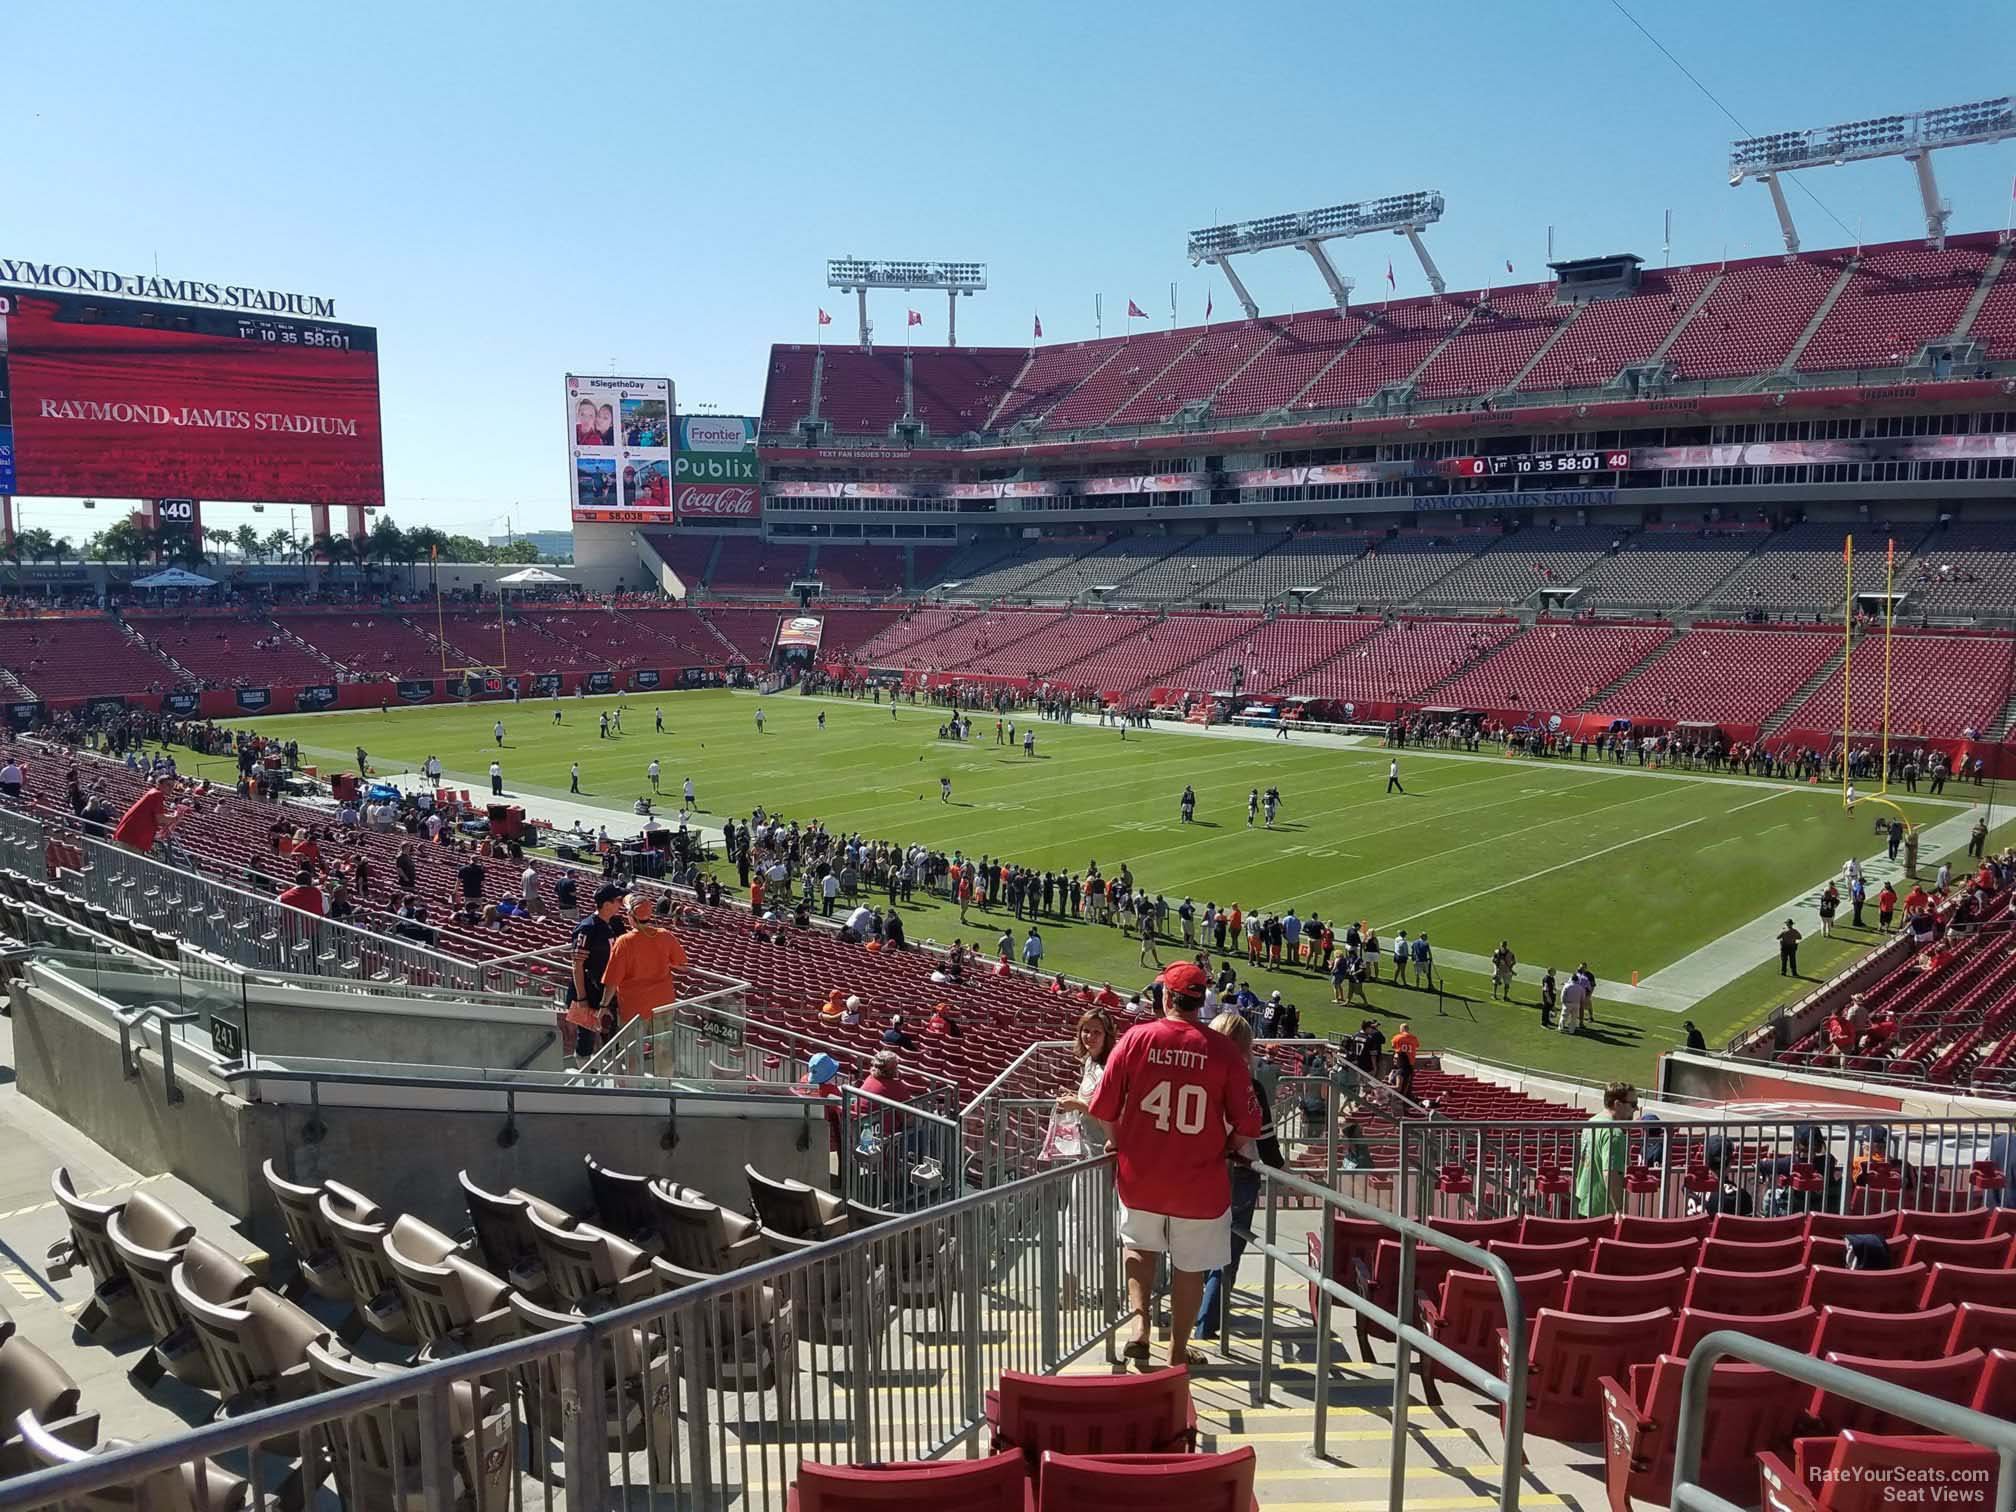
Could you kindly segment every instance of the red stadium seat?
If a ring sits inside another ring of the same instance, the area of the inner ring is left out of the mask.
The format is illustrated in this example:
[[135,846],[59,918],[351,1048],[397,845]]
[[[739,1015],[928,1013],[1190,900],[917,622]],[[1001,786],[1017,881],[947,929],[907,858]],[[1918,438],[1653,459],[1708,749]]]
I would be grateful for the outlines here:
[[1003,1371],[998,1392],[987,1393],[986,1414],[993,1454],[1014,1448],[1023,1455],[1033,1476],[1045,1451],[1068,1453],[1161,1453],[1195,1448],[1196,1419],[1187,1370],[1179,1366],[1131,1376],[1050,1377]]
[[1930,1274],[1929,1268],[1916,1266],[1883,1271],[1850,1270],[1831,1266],[1812,1267],[1803,1304],[1817,1308],[1833,1305],[1869,1311],[1916,1310],[1921,1304]]
[[1576,1218],[1557,1218],[1541,1216],[1527,1216],[1519,1235],[1520,1242],[1529,1245],[1556,1245],[1577,1240],[1591,1242],[1601,1238],[1615,1237],[1616,1217]]
[[1009,1451],[976,1461],[925,1461],[867,1466],[827,1465],[808,1460],[800,1463],[798,1478],[789,1493],[786,1512],[856,1512],[860,1509],[914,1508],[921,1512],[1032,1512],[1037,1504],[1023,1455]]
[[2000,1308],[2016,1308],[2016,1271],[1943,1264],[1932,1265],[1921,1299],[1921,1306],[1932,1307],[1947,1303],[1976,1302]]
[[[1487,1371],[1495,1370],[1498,1361],[1496,1337],[1508,1325],[1496,1280],[1484,1271],[1453,1270],[1444,1278],[1439,1296],[1420,1305],[1422,1327],[1439,1343]],[[1566,1278],[1563,1272],[1556,1270],[1532,1274],[1514,1273],[1523,1316],[1531,1320],[1543,1308],[1560,1308]],[[1424,1391],[1431,1403],[1439,1403],[1438,1381],[1454,1378],[1446,1368],[1428,1360],[1423,1376]]]
[[2001,1307],[1969,1301],[1957,1304],[1957,1315],[1944,1352],[1948,1354],[1960,1353],[1973,1347],[1988,1350],[2016,1350],[2016,1308]]
[[[1766,1368],[1727,1360],[1714,1366],[1708,1386],[1698,1483],[1714,1494],[1746,1504],[1755,1481],[1757,1454],[1788,1447],[1807,1406],[1808,1389]],[[1628,1385],[1613,1377],[1602,1378],[1606,1479],[1612,1512],[1630,1512],[1634,1499],[1665,1505],[1672,1480],[1685,1358],[1670,1355],[1629,1368]]]
[[1801,1307],[1787,1312],[1752,1316],[1688,1309],[1679,1316],[1668,1352],[1685,1358],[1708,1333],[1730,1330],[1804,1353],[1809,1351],[1820,1318],[1812,1308]]
[[[1669,1307],[1625,1317],[1590,1317],[1543,1308],[1531,1326],[1526,1429],[1529,1434],[1571,1443],[1592,1442],[1603,1430],[1603,1402],[1600,1382],[1604,1377],[1623,1378],[1630,1365],[1653,1360],[1672,1333],[1674,1314]],[[1510,1364],[1511,1340],[1500,1334],[1500,1377]]]
[[1998,1348],[1990,1352],[1976,1393],[1969,1405],[1974,1409],[2007,1422],[2016,1421],[2016,1351]]
[[[1373,1261],[1380,1238],[1391,1231],[1376,1221],[1351,1218],[1341,1213],[1332,1213],[1332,1248],[1330,1277],[1340,1285],[1350,1287],[1356,1265],[1361,1263],[1369,1268]],[[1321,1269],[1321,1237],[1313,1232],[1306,1236],[1309,1268],[1313,1271]],[[1309,1283],[1308,1304],[1312,1321],[1317,1314],[1318,1298],[1315,1283]]]
[[[1404,1319],[1412,1318],[1414,1305],[1400,1306],[1398,1286],[1401,1247],[1398,1241],[1385,1239],[1378,1243],[1371,1268],[1358,1272],[1353,1288],[1384,1310]],[[1444,1277],[1456,1266],[1455,1255],[1426,1244],[1417,1244],[1415,1255],[1415,1297],[1438,1295]],[[1371,1342],[1392,1337],[1385,1329],[1369,1321],[1363,1314],[1356,1314],[1356,1330],[1361,1360],[1371,1361]]]
[[1625,1317],[1661,1306],[1678,1312],[1685,1300],[1689,1271],[1676,1267],[1654,1275],[1603,1275],[1590,1272],[1575,1272],[1569,1276],[1561,1310],[1581,1315]]
[[1613,1239],[1604,1239],[1596,1242],[1591,1268],[1600,1274],[1614,1276],[1650,1275],[1660,1273],[1674,1267],[1691,1268],[1697,1263],[1701,1245],[1691,1239],[1657,1244],[1639,1244]]
[[1757,1456],[1764,1512],[1889,1512],[1898,1504],[1896,1490],[1909,1486],[1913,1503],[1982,1511],[1993,1505],[1999,1461],[1994,1452],[1959,1439],[1938,1436],[1888,1435],[1852,1430],[1835,1436],[1799,1438],[1791,1465],[1772,1452]]
[[1934,1237],[1954,1239],[1979,1239],[1989,1237],[1996,1219],[1996,1209],[1978,1207],[1955,1212],[1909,1211],[1903,1215],[1902,1230],[1907,1237]]
[[2009,1264],[2011,1247],[2016,1241],[2006,1236],[1967,1238],[1915,1235],[1905,1243],[1902,1263],[1951,1264],[1980,1269],[2006,1269]]
[[1429,1226],[1451,1238],[1480,1247],[1494,1241],[1518,1242],[1521,1238],[1524,1220],[1516,1216],[1493,1219],[1468,1219],[1434,1218]]
[[1905,1214],[1895,1209],[1884,1213],[1863,1214],[1813,1213],[1806,1217],[1806,1233],[1809,1240],[1842,1239],[1850,1235],[1868,1233],[1889,1240],[1896,1237]]
[[1756,1273],[1806,1265],[1806,1240],[1802,1237],[1757,1243],[1712,1237],[1703,1242],[1699,1263],[1703,1268],[1725,1271]]
[[1615,1238],[1621,1241],[1644,1244],[1668,1243],[1686,1240],[1698,1240],[1707,1238],[1714,1220],[1712,1215],[1704,1214],[1687,1217],[1663,1218],[1622,1214],[1617,1216]]
[[1112,1512],[1260,1512],[1254,1493],[1255,1453],[1249,1445],[1223,1454],[1128,1454],[1081,1456],[1047,1451],[1043,1460],[1039,1512],[1078,1512],[1082,1509],[1108,1509]]
[[1831,1306],[1821,1309],[1821,1323],[1812,1346],[1812,1352],[1823,1356],[1829,1352],[1907,1360],[1939,1359],[1952,1352],[1943,1347],[1953,1331],[1958,1309],[1948,1305],[1915,1312],[1870,1312]]
[[[1960,1406],[1970,1405],[1980,1386],[1987,1357],[1978,1349],[1960,1354],[1925,1360],[1884,1359],[1836,1352],[1821,1356],[1826,1361]],[[1828,1433],[1856,1429],[1880,1433],[1907,1433],[1922,1426],[1891,1412],[1816,1389],[1808,1412]]]
[[1805,1236],[1807,1220],[1804,1216],[1767,1218],[1720,1214],[1715,1217],[1711,1237],[1749,1243],[1767,1243]]
[[1592,1240],[1584,1239],[1550,1243],[1511,1243],[1504,1241],[1492,1241],[1484,1246],[1489,1253],[1505,1261],[1516,1276],[1531,1275],[1557,1269],[1564,1274],[1587,1267],[1592,1245]]
[[1776,1270],[1751,1272],[1698,1269],[1691,1273],[1683,1305],[1690,1308],[1709,1308],[1728,1314],[1755,1316],[1786,1312],[1801,1307],[1809,1276],[1805,1266],[1791,1266]]

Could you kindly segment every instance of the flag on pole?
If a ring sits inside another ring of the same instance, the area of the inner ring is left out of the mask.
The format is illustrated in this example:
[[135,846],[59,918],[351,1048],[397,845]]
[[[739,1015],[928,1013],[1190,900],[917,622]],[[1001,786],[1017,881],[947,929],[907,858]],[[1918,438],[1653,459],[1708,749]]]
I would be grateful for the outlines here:
[[907,327],[913,327],[920,326],[923,322],[921,313],[911,308],[907,313]]
[[1129,319],[1136,318],[1149,318],[1145,311],[1141,310],[1136,303],[1130,298],[1128,302],[1127,316]]
[[1043,337],[1043,331],[1040,319],[1040,312],[1037,312],[1034,317],[1033,328],[1033,338],[1039,340]]
[[1213,303],[1211,291],[1207,290],[1207,304],[1204,318],[1208,322],[1211,317],[1213,310]]
[[1391,259],[1389,258],[1385,274],[1385,280],[1389,286],[1389,290],[1397,287],[1393,266]]
[[818,325],[823,327],[832,323],[832,318],[830,314],[821,307],[818,311]]

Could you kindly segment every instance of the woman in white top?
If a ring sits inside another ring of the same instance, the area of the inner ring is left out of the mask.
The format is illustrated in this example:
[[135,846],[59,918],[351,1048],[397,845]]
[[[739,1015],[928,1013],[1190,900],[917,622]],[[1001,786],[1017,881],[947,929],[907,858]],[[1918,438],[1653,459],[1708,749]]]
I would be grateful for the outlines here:
[[[1103,1125],[1089,1124],[1086,1114],[1118,1035],[1114,1020],[1105,1008],[1088,1010],[1077,1023],[1074,1049],[1081,1067],[1076,1090],[1058,1096],[1045,1141],[1045,1156],[1058,1161],[1076,1161],[1102,1153],[1107,1142]],[[1096,1210],[1076,1187],[1063,1212],[1062,1257],[1064,1308],[1075,1307],[1083,1290],[1096,1276],[1105,1257]]]

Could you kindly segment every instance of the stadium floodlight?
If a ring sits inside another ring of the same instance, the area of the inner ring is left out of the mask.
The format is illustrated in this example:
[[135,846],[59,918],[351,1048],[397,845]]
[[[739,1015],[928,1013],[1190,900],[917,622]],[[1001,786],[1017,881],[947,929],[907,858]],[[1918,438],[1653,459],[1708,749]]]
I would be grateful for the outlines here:
[[1192,266],[1211,262],[1223,271],[1249,320],[1258,318],[1259,309],[1231,265],[1232,256],[1289,248],[1303,251],[1315,262],[1340,313],[1346,309],[1353,282],[1339,275],[1321,244],[1328,240],[1384,231],[1407,236],[1434,291],[1442,294],[1446,285],[1418,233],[1426,226],[1440,220],[1446,203],[1438,191],[1421,191],[1364,201],[1204,228],[1191,234],[1186,251]]
[[956,300],[988,288],[988,269],[985,263],[932,260],[900,260],[866,259],[849,256],[828,260],[828,287],[857,294],[860,342],[863,351],[872,348],[872,326],[867,313],[867,294],[871,288],[944,290],[948,298],[947,346],[956,345]]
[[1865,119],[1807,131],[1782,132],[1734,141],[1729,158],[1729,182],[1733,187],[1752,177],[1768,186],[1788,252],[1799,251],[1799,238],[1778,178],[1783,173],[1885,157],[1901,157],[1914,166],[1929,243],[1942,248],[1952,209],[1940,200],[1931,162],[1933,149],[1992,143],[2016,138],[2016,98],[2002,97],[1913,113]]

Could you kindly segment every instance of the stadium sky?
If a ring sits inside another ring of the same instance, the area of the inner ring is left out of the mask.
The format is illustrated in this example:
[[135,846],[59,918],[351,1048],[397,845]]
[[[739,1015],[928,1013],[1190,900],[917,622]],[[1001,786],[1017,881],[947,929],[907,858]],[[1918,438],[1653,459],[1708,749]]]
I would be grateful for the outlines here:
[[[7,16],[0,254],[329,294],[342,317],[380,328],[388,492],[393,518],[479,535],[566,524],[564,372],[670,374],[683,407],[755,412],[772,341],[813,341],[817,308],[833,312],[828,341],[853,340],[852,304],[822,285],[828,255],[965,258],[991,264],[991,289],[961,304],[962,343],[1025,344],[1039,310],[1047,341],[1091,337],[1098,293],[1113,335],[1129,297],[1166,325],[1173,281],[1182,322],[1238,315],[1230,290],[1182,257],[1192,227],[1395,192],[1439,188],[1449,209],[1429,241],[1453,290],[1543,277],[1549,224],[1558,257],[1633,250],[1656,264],[1670,207],[1673,263],[1775,251],[1779,235],[1762,187],[1726,185],[1727,143],[1742,132],[1608,0],[1393,4],[857,5],[558,7],[528,3],[154,6],[99,0],[84,19],[65,6],[13,7]],[[1994,96],[2011,88],[2016,41],[2006,0],[1956,0],[1925,10],[1868,0],[1621,2],[1753,132],[1801,128]],[[1890,160],[1807,175],[1791,196],[1807,249],[1909,237],[1922,227],[1907,166]],[[1946,154],[1938,166],[1958,231],[2007,224],[2016,143]],[[1268,313],[1326,302],[1308,260],[1284,252],[1246,263],[1248,285]],[[1426,289],[1403,240],[1376,237],[1337,248],[1362,300],[1382,295],[1389,256],[1401,295]],[[27,502],[23,521],[80,538],[109,520],[70,503]],[[943,298],[918,294],[920,345],[944,342]],[[902,343],[904,295],[872,301],[881,339]],[[212,524],[251,518],[225,505]]]

